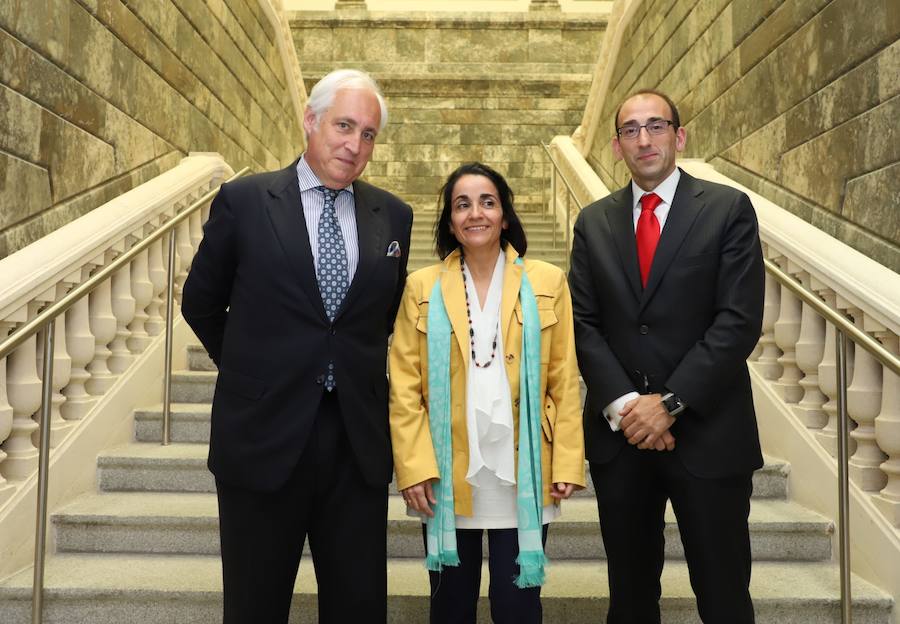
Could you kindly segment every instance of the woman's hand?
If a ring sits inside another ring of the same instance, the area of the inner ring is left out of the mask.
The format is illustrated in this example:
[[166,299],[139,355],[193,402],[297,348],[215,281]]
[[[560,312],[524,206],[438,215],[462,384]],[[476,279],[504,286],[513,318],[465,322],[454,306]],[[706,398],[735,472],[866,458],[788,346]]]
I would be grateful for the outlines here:
[[412,486],[400,491],[408,507],[429,517],[433,517],[434,513],[429,504],[436,504],[436,499],[433,492],[432,483],[435,479],[431,479]]
[[567,499],[578,489],[584,489],[580,486],[569,483],[557,482],[559,483],[554,483],[550,490],[550,496],[558,500]]

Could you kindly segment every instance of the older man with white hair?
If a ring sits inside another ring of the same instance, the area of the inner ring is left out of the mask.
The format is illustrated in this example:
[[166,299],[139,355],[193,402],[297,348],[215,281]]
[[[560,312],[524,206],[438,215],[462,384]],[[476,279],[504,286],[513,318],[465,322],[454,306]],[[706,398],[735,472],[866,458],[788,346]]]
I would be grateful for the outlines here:
[[410,207],[389,193],[357,180],[371,158],[377,135],[387,122],[387,109],[378,85],[365,72],[341,69],[325,76],[312,90],[303,121],[308,144],[306,152],[286,169],[251,176],[223,185],[213,203],[203,239],[184,287],[182,312],[219,369],[212,411],[209,468],[216,475],[224,585],[224,623],[287,623],[300,557],[308,536],[318,584],[319,622],[386,621],[386,514],[392,463],[387,411],[386,348],[405,281],[412,216]]

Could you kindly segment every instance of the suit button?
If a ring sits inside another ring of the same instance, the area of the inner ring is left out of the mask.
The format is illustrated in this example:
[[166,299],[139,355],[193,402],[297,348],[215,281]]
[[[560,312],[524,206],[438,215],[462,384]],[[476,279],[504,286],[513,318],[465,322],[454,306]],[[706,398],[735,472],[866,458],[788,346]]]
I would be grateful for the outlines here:
[[649,332],[649,327],[643,324],[639,327],[639,331],[641,335],[647,335]]
[[515,358],[515,355],[512,353],[508,353],[510,354],[507,354],[506,358],[508,362],[512,362]]
[[336,331],[333,327],[330,331],[330,333],[332,336],[336,335]]
[[323,384],[325,379],[325,375],[318,375],[315,380],[317,384],[321,385]]
[[514,407],[518,408],[520,404],[520,400],[519,399],[515,399],[514,402]]

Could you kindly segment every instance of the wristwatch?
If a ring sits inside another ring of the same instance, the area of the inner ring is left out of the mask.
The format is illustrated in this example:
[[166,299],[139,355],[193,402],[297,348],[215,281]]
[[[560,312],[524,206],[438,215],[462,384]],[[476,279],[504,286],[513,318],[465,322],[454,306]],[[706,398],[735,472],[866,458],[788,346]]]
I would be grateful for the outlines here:
[[661,397],[661,403],[671,416],[675,417],[685,410],[687,406],[678,396],[671,392],[670,392]]

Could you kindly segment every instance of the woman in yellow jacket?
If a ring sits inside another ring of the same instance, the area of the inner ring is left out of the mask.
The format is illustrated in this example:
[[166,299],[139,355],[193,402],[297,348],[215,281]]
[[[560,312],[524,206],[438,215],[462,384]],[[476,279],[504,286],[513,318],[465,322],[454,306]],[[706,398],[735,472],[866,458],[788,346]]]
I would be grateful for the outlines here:
[[396,321],[390,354],[390,422],[397,482],[411,513],[421,514],[431,586],[431,622],[475,622],[481,575],[483,529],[488,529],[491,613],[494,622],[541,622],[540,586],[544,583],[544,551],[548,522],[559,515],[559,502],[584,486],[584,456],[580,398],[570,296],[564,273],[550,264],[524,259],[527,238],[513,207],[513,193],[499,172],[474,162],[454,170],[442,190],[442,210],[435,228],[436,248],[443,262],[409,275]]

